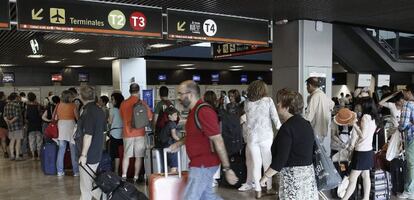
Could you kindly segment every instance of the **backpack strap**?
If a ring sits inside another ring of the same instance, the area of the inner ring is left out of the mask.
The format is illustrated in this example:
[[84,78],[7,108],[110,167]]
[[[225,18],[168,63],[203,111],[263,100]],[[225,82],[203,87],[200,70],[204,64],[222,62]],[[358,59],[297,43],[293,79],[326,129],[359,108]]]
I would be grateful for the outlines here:
[[199,130],[203,130],[202,129],[201,123],[200,123],[198,114],[200,109],[204,107],[208,107],[212,109],[214,108],[208,103],[204,102],[200,104],[199,104],[196,109],[195,112],[195,120],[196,126]]

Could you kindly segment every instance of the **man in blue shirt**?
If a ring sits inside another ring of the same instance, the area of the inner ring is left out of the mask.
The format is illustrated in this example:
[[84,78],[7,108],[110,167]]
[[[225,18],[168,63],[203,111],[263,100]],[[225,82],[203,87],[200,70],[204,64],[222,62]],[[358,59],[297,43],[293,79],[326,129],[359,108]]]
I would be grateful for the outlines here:
[[399,127],[400,131],[404,133],[406,138],[406,144],[405,151],[406,149],[407,169],[407,178],[405,182],[404,192],[397,197],[404,199],[414,199],[414,84],[412,84],[407,86],[405,90],[403,91],[404,97],[407,102],[405,103],[401,114],[400,125]]

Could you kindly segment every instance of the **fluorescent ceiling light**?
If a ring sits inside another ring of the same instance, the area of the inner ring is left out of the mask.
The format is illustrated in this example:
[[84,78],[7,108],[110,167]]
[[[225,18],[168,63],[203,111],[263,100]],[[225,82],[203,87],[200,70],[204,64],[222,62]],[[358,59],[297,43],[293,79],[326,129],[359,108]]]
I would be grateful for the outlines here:
[[236,66],[230,66],[230,68],[243,68],[245,66],[238,65]]
[[46,56],[42,55],[29,55],[26,57],[31,58],[42,58]]
[[160,43],[156,44],[150,45],[151,48],[163,48],[168,47],[173,45],[171,44],[165,44]]
[[207,42],[201,42],[203,43],[199,43],[191,45],[191,46],[198,47],[211,47],[211,43]]
[[117,58],[115,57],[103,57],[99,58],[99,60],[113,60]]
[[79,49],[73,52],[77,53],[81,53],[84,54],[93,52],[95,50],[89,49]]
[[180,64],[176,66],[185,67],[190,67],[195,65],[193,64]]
[[412,56],[408,56],[406,57],[413,58],[414,58],[414,55],[410,55]]
[[14,64],[0,64],[0,67],[7,67],[14,66]]
[[53,64],[59,63],[62,61],[56,60],[49,60],[44,63]]
[[67,65],[69,66],[65,66],[68,67],[73,68],[77,68],[84,67],[84,65]]
[[57,43],[62,44],[75,44],[81,41],[79,40],[81,39],[76,39],[72,38],[74,39],[61,39],[57,41]]
[[193,67],[190,67],[186,68],[183,69],[187,70],[193,70],[197,69]]
[[241,71],[243,69],[238,68],[235,68],[231,69],[228,70],[232,71]]

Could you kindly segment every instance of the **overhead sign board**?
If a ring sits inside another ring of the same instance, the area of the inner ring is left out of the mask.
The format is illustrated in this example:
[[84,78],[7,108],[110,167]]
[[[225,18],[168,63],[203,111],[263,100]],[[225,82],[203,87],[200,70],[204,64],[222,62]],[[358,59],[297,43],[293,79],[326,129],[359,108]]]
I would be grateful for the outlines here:
[[230,57],[246,55],[255,54],[259,53],[270,52],[272,51],[272,47],[265,46],[249,45],[245,45],[226,43],[220,44],[216,43],[212,43],[212,55],[214,59],[226,58]]
[[0,0],[0,29],[10,29],[10,23],[9,6],[9,0]]
[[161,8],[137,6],[132,5],[85,1],[73,1],[51,0],[38,0],[34,1],[22,0],[17,0],[18,29],[23,30],[58,31],[67,32],[73,32],[99,34],[135,36],[161,38],[162,36],[162,12]]
[[263,20],[229,16],[197,12],[172,9],[167,9],[168,19],[168,39],[174,39],[191,40],[200,41],[221,42],[242,44],[267,45],[269,40],[269,29],[267,20]]
[[370,74],[358,74],[358,78],[357,87],[370,87],[371,83],[372,75]]
[[390,86],[390,75],[384,74],[378,74],[377,79],[377,87],[388,86]]

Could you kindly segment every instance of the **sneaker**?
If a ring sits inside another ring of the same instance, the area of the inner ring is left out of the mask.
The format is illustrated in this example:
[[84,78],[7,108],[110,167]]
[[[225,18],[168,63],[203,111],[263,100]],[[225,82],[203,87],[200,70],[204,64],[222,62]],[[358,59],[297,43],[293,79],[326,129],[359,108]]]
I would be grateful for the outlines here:
[[12,157],[9,157],[10,162],[11,161],[15,160],[15,158],[11,156]]
[[57,175],[58,177],[62,177],[66,175],[65,174],[64,172],[58,172]]
[[78,173],[74,173],[73,176],[75,177],[79,177],[81,175]]
[[397,196],[397,197],[401,199],[407,199],[412,195],[410,193],[404,192],[400,194]]
[[127,177],[125,176],[123,176],[121,177],[122,181],[126,181],[127,179]]
[[24,159],[22,157],[18,157],[14,160],[18,161],[22,161]]
[[254,188],[253,187],[251,184],[245,183],[239,188],[237,189],[240,191],[248,191]]

